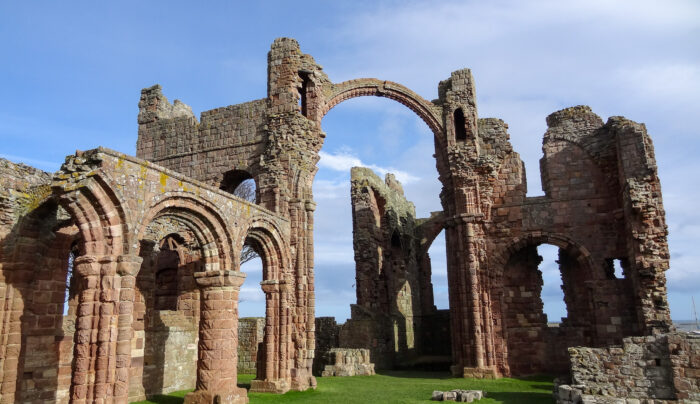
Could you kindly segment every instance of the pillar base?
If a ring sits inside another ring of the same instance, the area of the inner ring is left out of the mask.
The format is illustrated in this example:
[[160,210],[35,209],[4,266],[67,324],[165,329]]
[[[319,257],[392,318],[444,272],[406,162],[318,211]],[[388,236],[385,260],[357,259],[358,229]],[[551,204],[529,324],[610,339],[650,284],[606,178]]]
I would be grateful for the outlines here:
[[246,388],[237,388],[230,392],[222,393],[204,390],[197,390],[187,394],[184,399],[184,404],[248,404],[249,400],[247,396]]
[[275,380],[259,380],[255,379],[251,381],[250,392],[261,393],[270,393],[281,394],[285,393],[290,390],[289,383],[285,380],[281,379]]
[[293,371],[291,389],[297,391],[304,391],[310,389],[316,389],[317,384],[316,379],[309,371],[305,370],[301,371]]
[[496,379],[501,377],[498,371],[494,368],[484,368],[468,367],[464,367],[462,376],[465,378],[488,379]]

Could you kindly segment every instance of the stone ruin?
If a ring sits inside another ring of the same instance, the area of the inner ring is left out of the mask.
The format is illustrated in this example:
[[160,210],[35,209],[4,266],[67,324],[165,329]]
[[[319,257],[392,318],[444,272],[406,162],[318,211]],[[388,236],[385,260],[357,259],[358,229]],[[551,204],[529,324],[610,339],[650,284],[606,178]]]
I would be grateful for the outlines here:
[[[247,244],[262,257],[266,309],[261,342],[240,361],[256,367],[250,390],[275,393],[313,388],[317,338],[329,353],[333,348],[366,349],[378,370],[401,366],[424,355],[444,356],[457,377],[492,377],[569,371],[573,345],[605,350],[634,338],[657,338],[672,329],[666,297],[665,271],[669,268],[667,232],[653,146],[644,126],[618,116],[604,122],[585,105],[561,110],[548,116],[541,163],[544,196],[527,198],[524,165],[511,146],[505,121],[477,116],[474,80],[468,69],[457,71],[438,85],[439,98],[430,102],[398,83],[364,78],[334,84],[311,56],[302,53],[295,39],[275,39],[268,56],[268,95],[263,99],[203,112],[198,120],[183,102],[169,103],[157,84],[140,92],[136,157],[101,148],[70,155],[54,175],[3,160],[0,169],[0,402],[126,403],[156,393],[193,387],[187,403],[247,403],[247,390],[236,387],[238,361],[238,294],[246,275],[240,271],[240,250]],[[348,99],[363,96],[387,97],[412,109],[433,131],[443,210],[421,219],[392,175],[383,180],[362,167],[352,171],[352,204],[358,300],[346,325],[325,327],[331,335],[316,335],[313,240],[314,208],[312,185],[324,137],[320,121],[331,108]],[[542,283],[536,246],[545,243],[557,246],[568,315],[558,328],[548,327],[540,296]],[[428,248],[439,232],[446,232],[449,312],[434,309]],[[675,383],[676,373],[670,375],[669,397],[682,398],[697,393],[698,351],[687,353],[692,384]],[[253,204],[230,193],[249,177],[256,181],[256,200]],[[612,261],[620,260],[625,276],[616,278]],[[257,325],[250,325],[245,339],[258,338]]]

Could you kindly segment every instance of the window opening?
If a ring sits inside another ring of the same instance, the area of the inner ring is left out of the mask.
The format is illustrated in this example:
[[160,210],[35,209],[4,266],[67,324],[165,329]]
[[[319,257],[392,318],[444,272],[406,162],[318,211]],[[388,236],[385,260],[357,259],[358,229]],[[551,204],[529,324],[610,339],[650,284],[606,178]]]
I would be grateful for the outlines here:
[[610,258],[605,260],[605,273],[607,278],[611,280],[618,279],[624,279],[624,274],[625,262],[621,259],[614,259]]
[[428,256],[431,273],[431,280],[433,291],[434,306],[439,310],[449,309],[448,286],[447,275],[446,247],[444,231],[441,231],[432,243],[428,250]]
[[465,117],[462,109],[459,108],[454,111],[453,117],[455,132],[455,137],[457,142],[464,142],[467,138]]
[[300,71],[299,76],[301,80],[301,86],[298,90],[299,94],[299,103],[300,111],[303,116],[307,116],[307,93],[309,82],[309,72]]
[[539,271],[541,272],[543,281],[541,295],[543,306],[543,311],[550,326],[558,326],[562,318],[567,318],[567,308],[564,298],[563,283],[558,258],[559,252],[559,248],[555,246],[547,244],[542,244],[537,247],[537,253],[542,259],[538,266]]
[[74,282],[75,277],[74,276],[75,259],[79,256],[78,248],[76,242],[72,246],[68,256],[67,273],[65,285],[65,293],[63,309],[63,315],[67,315],[69,313],[70,305],[70,301],[76,296],[77,286],[77,282]]

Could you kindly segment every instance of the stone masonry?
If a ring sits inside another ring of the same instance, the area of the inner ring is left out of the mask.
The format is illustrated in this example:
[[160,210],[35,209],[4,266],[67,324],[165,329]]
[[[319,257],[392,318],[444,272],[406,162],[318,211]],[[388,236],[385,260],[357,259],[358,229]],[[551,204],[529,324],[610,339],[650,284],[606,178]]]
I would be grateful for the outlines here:
[[263,341],[264,336],[265,318],[253,317],[255,318],[242,318],[239,320],[238,333],[238,374],[256,374],[256,369],[259,350]]
[[333,348],[325,354],[325,362],[330,364],[325,366],[321,376],[327,377],[334,376],[346,376],[375,375],[374,364],[370,362],[370,354],[368,349]]
[[[524,166],[508,140],[507,124],[496,118],[478,118],[474,80],[469,69],[458,70],[438,85],[438,100],[428,101],[396,82],[361,78],[334,84],[310,55],[303,54],[295,39],[275,39],[268,54],[268,94],[262,99],[203,112],[198,119],[182,101],[169,102],[158,85],[140,91],[136,158],[102,148],[69,155],[60,170],[53,175],[2,160],[0,169],[0,403],[25,402],[123,403],[179,386],[195,386],[186,403],[247,403],[247,392],[236,387],[238,360],[238,293],[246,278],[240,271],[240,250],[247,244],[262,257],[266,316],[251,390],[277,393],[314,388],[313,364],[316,354],[313,234],[315,205],[312,185],[325,135],[321,128],[322,117],[337,104],[354,97],[377,96],[395,100],[415,112],[433,132],[443,211],[419,219],[393,176],[381,180],[366,169],[354,169],[352,193],[358,288],[351,320],[337,331],[341,348],[367,349],[378,368],[397,367],[424,354],[448,356],[455,376],[494,377],[542,372],[566,372],[569,366],[567,347],[578,346],[601,348],[622,344],[625,337],[661,337],[671,329],[665,282],[669,259],[664,211],[652,142],[643,125],[617,116],[604,122],[585,105],[564,109],[548,116],[540,170],[545,196],[527,198]],[[542,312],[541,283],[536,246],[545,243],[557,246],[568,315],[556,330]],[[446,232],[450,314],[434,310],[428,249],[438,232]],[[228,193],[248,177],[256,182],[256,204]],[[175,359],[166,350],[175,342],[187,353]],[[623,277],[614,276],[614,261],[623,266]]]
[[684,402],[700,402],[700,336],[677,332],[662,335],[624,338],[622,345],[603,348],[591,348],[581,347],[569,348],[572,366],[571,385],[559,385],[555,393],[555,397],[559,403],[598,402],[604,403],[622,399],[629,403],[650,400],[657,402],[670,402],[677,400]]

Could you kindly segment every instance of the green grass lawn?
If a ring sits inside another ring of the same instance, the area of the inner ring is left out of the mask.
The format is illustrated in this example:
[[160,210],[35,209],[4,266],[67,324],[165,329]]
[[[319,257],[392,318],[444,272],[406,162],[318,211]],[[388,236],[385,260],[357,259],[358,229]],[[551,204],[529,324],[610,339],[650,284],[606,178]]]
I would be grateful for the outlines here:
[[[346,404],[363,403],[428,403],[433,390],[471,389],[486,391],[487,396],[478,403],[503,403],[516,404],[553,403],[552,394],[553,384],[552,377],[542,376],[514,379],[508,378],[488,380],[453,378],[446,373],[437,372],[387,371],[374,376],[336,377],[317,377],[318,385],[316,390],[301,392],[289,392],[283,395],[263,393],[249,393],[250,404],[277,403],[341,403]],[[181,404],[187,391],[183,391],[164,396],[157,396],[140,403]],[[239,386],[249,387],[254,375],[239,375]]]

